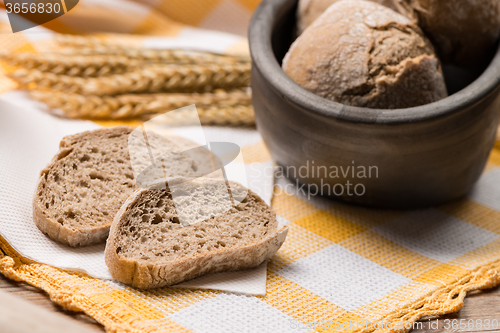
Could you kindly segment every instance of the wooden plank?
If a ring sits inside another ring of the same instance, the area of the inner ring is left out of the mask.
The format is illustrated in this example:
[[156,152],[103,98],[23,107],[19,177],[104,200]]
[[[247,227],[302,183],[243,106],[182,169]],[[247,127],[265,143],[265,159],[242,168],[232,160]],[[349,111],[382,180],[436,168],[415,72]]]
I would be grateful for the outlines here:
[[[6,307],[1,301],[5,292],[17,298],[28,302],[33,305],[38,307],[42,311],[52,313],[57,315],[65,320],[71,321],[89,332],[100,333],[105,332],[103,326],[98,323],[93,319],[84,314],[68,311],[52,302],[47,294],[39,289],[31,286],[27,284],[13,281],[6,278],[0,273],[0,292],[4,292],[0,298],[0,322],[1,332],[10,332],[5,330],[1,319],[4,314],[5,316],[4,310]],[[27,329],[21,332],[39,332],[37,331]],[[71,330],[66,330],[63,332],[74,332]],[[7,303],[7,307],[9,307],[9,303]],[[52,331],[55,333],[58,331]]]
[[7,291],[0,290],[0,326],[3,333],[23,333],[27,332],[38,333],[64,333],[68,332],[77,333],[93,333],[95,331],[63,315],[32,303]]

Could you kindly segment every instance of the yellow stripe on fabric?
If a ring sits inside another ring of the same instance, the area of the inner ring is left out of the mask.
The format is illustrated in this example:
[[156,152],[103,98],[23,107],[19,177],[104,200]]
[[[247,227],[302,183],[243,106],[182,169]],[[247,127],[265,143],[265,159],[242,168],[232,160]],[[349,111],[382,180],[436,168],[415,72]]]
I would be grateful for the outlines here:
[[63,288],[68,292],[79,294],[84,294],[87,296],[96,295],[102,293],[112,292],[115,289],[99,279],[96,279],[84,274],[85,273],[64,271],[54,267],[42,264],[32,263],[34,264],[24,265],[19,268],[19,273],[26,273],[35,278],[42,278],[53,287]]
[[274,272],[280,270],[280,269],[293,263],[295,260],[285,254],[279,252],[274,255],[272,259],[267,262],[268,275],[269,273],[270,272]]
[[112,300],[115,308],[120,308],[119,312],[123,314],[123,316],[130,315],[139,316],[143,320],[159,319],[164,317],[164,314],[156,309],[140,298],[132,294],[126,290],[116,290],[106,293],[99,294],[89,297],[89,298],[96,302],[100,303],[104,303],[108,301]]
[[334,333],[341,332],[352,332],[357,331],[360,326],[358,323],[360,322],[364,322],[363,318],[362,318],[355,314],[350,312],[346,312],[341,316],[332,321],[328,320],[319,327],[321,328],[316,331],[321,332],[336,332]]
[[334,244],[332,241],[313,232],[299,225],[292,222],[287,225],[289,229],[286,241],[283,244],[279,251],[281,253],[289,257],[293,261],[304,258],[329,246]]
[[293,222],[298,219],[306,216],[320,210],[317,207],[306,201],[289,194],[282,190],[279,190],[275,192],[272,201],[272,208],[278,215],[283,217]]
[[333,321],[345,314],[346,310],[317,295],[294,282],[289,280],[282,276],[269,271],[267,279],[267,295],[261,300],[302,323],[307,324],[319,323],[324,320]]
[[253,12],[257,7],[261,1],[262,0],[234,0],[241,4],[248,9],[248,10]]
[[490,163],[496,166],[500,166],[500,141],[496,141],[493,149],[490,154],[488,161],[488,163]]
[[269,152],[263,141],[247,146],[243,147],[241,151],[245,164],[255,163],[259,163],[269,161],[271,157]]
[[164,313],[170,314],[192,305],[208,298],[213,297],[221,292],[218,291],[194,289],[174,288],[165,288],[161,289],[154,289],[146,291],[142,291],[131,289],[130,292],[135,294],[138,297],[144,297]]
[[66,19],[66,18],[62,16],[60,17],[55,19],[51,21],[45,23],[40,26],[42,27],[59,33],[66,34],[75,34],[84,33],[87,31],[80,31],[68,26],[63,23],[64,19]]
[[[141,322],[138,326],[144,325],[146,327],[153,326],[157,328],[162,327],[167,328],[171,331],[175,330],[177,332],[189,332],[189,330],[168,318],[163,311],[158,311],[161,309],[148,297],[147,293],[142,293],[136,290],[128,288],[124,290],[115,290],[111,292],[92,296],[89,298],[101,304],[105,304],[112,300],[113,304],[113,310],[117,315],[121,316],[124,321],[131,321],[132,318],[135,323]],[[166,307],[169,313],[174,312],[173,307]],[[198,299],[185,305],[186,306],[195,303]]]
[[455,265],[448,264],[444,263],[429,270],[420,275],[413,280],[415,281],[440,286],[446,285],[454,282],[468,273],[468,270],[462,268]]
[[326,209],[328,212],[339,217],[365,227],[370,228],[390,221],[404,214],[404,211],[390,210],[376,209],[368,208],[335,202],[330,208]]
[[220,293],[219,291],[173,288],[154,289],[146,291],[142,291],[130,288],[126,291],[136,298],[142,299],[147,302],[157,310],[162,313],[162,317],[158,319],[150,320],[149,324],[152,324],[159,329],[160,332],[189,332],[189,330],[168,318],[167,315],[178,311],[208,298],[213,297]]
[[337,216],[331,214],[325,211],[319,211],[301,218],[294,221],[294,223],[310,231],[335,243],[339,243],[360,233],[366,230],[365,228],[355,224]]
[[221,0],[205,0],[201,1],[197,0],[161,0],[159,4],[156,5],[157,10],[164,14],[168,17],[178,22],[195,26],[201,23],[209,14],[219,4]]
[[300,226],[293,223],[289,223],[288,226],[289,229],[287,238],[278,252],[268,264],[269,269],[276,271],[300,259],[304,258],[329,246],[334,244],[333,242],[310,231]]
[[500,234],[500,212],[476,202],[468,199],[464,199],[457,202],[453,202],[439,207],[439,209],[450,215],[494,233]]
[[34,47],[31,43],[27,42],[26,43],[18,47],[14,50],[14,52],[19,53],[37,53],[36,49]]
[[355,253],[380,265],[394,272],[402,275],[410,279],[416,277],[423,272],[439,265],[438,261],[434,260],[413,252],[371,231],[366,231],[350,238],[340,243],[344,247]]
[[151,36],[156,36],[173,37],[179,34],[183,30],[183,25],[177,23],[171,20],[155,11],[153,11],[142,21],[143,22],[134,29],[133,33]]

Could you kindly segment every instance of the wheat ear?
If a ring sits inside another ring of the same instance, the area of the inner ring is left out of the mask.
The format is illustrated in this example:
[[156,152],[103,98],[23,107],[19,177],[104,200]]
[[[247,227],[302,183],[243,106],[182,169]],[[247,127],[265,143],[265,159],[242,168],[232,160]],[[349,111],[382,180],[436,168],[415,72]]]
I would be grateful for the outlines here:
[[184,51],[182,50],[144,50],[128,50],[107,54],[104,52],[100,54],[94,53],[85,54],[82,50],[76,50],[77,53],[42,54],[26,53],[0,53],[0,59],[6,62],[8,65],[28,69],[34,69],[44,72],[49,72],[62,75],[88,77],[94,77],[115,74],[120,74],[132,71],[146,64],[154,63],[183,65],[190,64],[202,65],[213,64],[228,64],[245,63],[246,61],[233,57],[215,55],[208,53]]
[[31,91],[30,96],[35,99],[46,104],[50,109],[60,109],[66,117],[73,118],[102,119],[121,119],[143,117],[147,118],[155,115],[180,108],[192,104],[196,105],[202,124],[233,125],[254,125],[254,117],[250,94],[242,91],[233,91],[229,92],[221,91],[214,93],[196,94],[160,94],[104,96],[87,96],[75,94],[47,91]]
[[190,64],[227,63],[250,62],[250,57],[246,56],[230,55],[223,55],[214,53],[190,50],[168,49],[154,49],[139,47],[132,47],[128,45],[113,43],[108,40],[106,41],[94,36],[81,36],[59,34],[54,38],[67,52],[75,54],[80,54],[119,55],[129,57],[130,59],[143,60],[165,63]]
[[250,64],[229,64],[225,65],[208,65],[204,66],[194,65],[152,65],[128,73],[94,78],[82,78],[43,72],[36,70],[19,70],[10,74],[11,78],[18,82],[26,89],[39,90],[52,90],[90,95],[113,95],[129,93],[151,93],[181,91],[185,92],[192,91],[208,91],[219,88],[232,89],[248,86],[250,79]]
[[136,56],[139,54],[144,54],[153,53],[168,55],[173,54],[175,58],[177,54],[182,58],[184,54],[196,56],[196,55],[203,56],[212,56],[224,58],[228,57],[237,59],[239,61],[250,61],[250,57],[243,55],[225,55],[203,51],[172,49],[173,50],[165,49],[154,49],[142,47],[136,47],[118,43],[108,40],[104,40],[94,36],[81,36],[58,34],[55,38],[56,42],[63,48],[68,50],[73,48],[75,52],[121,52],[129,50]]
[[250,56],[224,55],[206,52],[188,50],[172,49],[158,49],[136,48],[129,48],[110,46],[84,46],[76,48],[64,48],[59,52],[65,56],[82,55],[121,56],[126,57],[132,60],[138,60],[144,62],[170,64],[211,64],[246,63],[250,62]]
[[85,56],[63,56],[56,54],[48,54],[42,55],[30,53],[23,53],[15,54],[0,54],[0,59],[4,60],[8,65],[20,68],[37,70],[41,72],[49,72],[55,74],[71,76],[93,77],[124,73],[132,69],[139,67],[141,61],[135,61],[123,56],[111,56],[109,57],[97,55]]

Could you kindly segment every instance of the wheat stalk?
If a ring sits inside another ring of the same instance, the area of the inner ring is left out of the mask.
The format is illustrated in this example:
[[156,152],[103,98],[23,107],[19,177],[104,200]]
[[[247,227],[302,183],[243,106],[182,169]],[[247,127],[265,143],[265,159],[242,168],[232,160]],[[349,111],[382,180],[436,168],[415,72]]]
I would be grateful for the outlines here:
[[106,46],[84,46],[77,48],[65,48],[61,50],[61,54],[66,56],[79,55],[123,56],[133,60],[138,60],[144,62],[170,64],[211,64],[246,63],[250,62],[250,57],[246,56],[224,55],[207,52],[193,51],[189,50],[167,49],[128,48],[115,46]]
[[231,107],[222,107],[212,106],[200,108],[198,110],[200,118],[201,125],[220,125],[243,126],[251,126],[255,125],[254,109],[252,105],[239,105]]
[[132,47],[128,45],[112,44],[109,40],[105,41],[97,37],[91,36],[57,35],[55,39],[63,48],[63,52],[67,54],[92,55],[116,55],[125,56],[131,59],[154,62],[165,63],[188,64],[205,64],[216,63],[220,64],[246,62],[250,62],[250,57],[246,56],[230,55],[224,55],[206,52],[190,50],[168,49],[153,49]]
[[248,86],[250,79],[250,64],[209,65],[202,66],[198,65],[153,65],[144,67],[128,73],[94,78],[82,78],[43,72],[36,70],[19,70],[11,73],[10,77],[27,89],[38,90],[52,90],[90,95],[114,95],[128,93],[151,93],[181,91],[208,91],[219,88],[230,89]]
[[102,119],[119,119],[143,117],[148,118],[155,115],[193,104],[196,105],[202,124],[233,125],[254,125],[253,109],[251,105],[251,95],[243,91],[233,91],[229,92],[221,91],[215,93],[195,94],[162,94],[106,96],[88,96],[48,91],[31,91],[30,96],[39,101],[46,103],[49,108],[61,110],[66,117],[73,118]]
[[13,53],[0,53],[0,59],[4,61],[11,66],[38,70],[42,72],[72,76],[93,77],[124,73],[132,71],[146,64],[154,63],[183,65],[190,64],[202,65],[215,64],[227,64],[246,63],[246,61],[234,57],[215,55],[208,53],[194,52],[179,50],[151,50],[140,49],[136,50],[126,50],[112,53],[105,51],[101,53],[93,51],[87,54],[82,50],[77,50],[74,54],[66,52],[55,54]]
[[115,74],[121,74],[136,68],[140,65],[141,61],[135,61],[123,56],[111,56],[109,57],[97,55],[85,56],[63,56],[55,54],[49,54],[41,55],[30,53],[21,53],[17,54],[13,53],[5,54],[0,54],[0,59],[4,60],[7,65],[21,68],[37,70],[41,72],[49,72],[55,74],[86,77],[94,77]]

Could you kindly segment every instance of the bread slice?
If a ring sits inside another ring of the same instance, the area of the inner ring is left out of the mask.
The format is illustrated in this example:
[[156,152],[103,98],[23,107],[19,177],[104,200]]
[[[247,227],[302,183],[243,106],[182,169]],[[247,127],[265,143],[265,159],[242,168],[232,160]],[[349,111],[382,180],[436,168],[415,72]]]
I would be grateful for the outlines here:
[[[245,269],[255,267],[273,256],[281,246],[285,239],[288,231],[286,227],[279,230],[275,214],[259,196],[235,182],[229,182],[231,196],[229,203],[224,198],[224,193],[228,193],[228,188],[223,180],[200,178],[189,182],[171,181],[166,189],[139,189],[130,197],[115,216],[105,250],[105,261],[113,277],[117,280],[141,289],[147,289],[168,286],[192,279],[208,273]],[[190,217],[191,223],[187,224],[180,221],[181,216]],[[233,199],[242,193],[246,194],[239,203]]]
[[[125,201],[137,188],[134,175],[152,163],[145,143],[138,140],[129,140],[135,128],[121,126],[85,132],[65,137],[60,144],[60,149],[48,166],[43,170],[34,196],[33,207],[34,221],[40,230],[54,240],[75,247],[104,242],[107,238],[114,215]],[[173,140],[148,132],[150,147],[157,156],[176,156],[165,168],[177,176],[196,176],[203,168],[198,161],[193,161],[190,156],[182,156],[182,151],[197,146],[188,140],[177,138]],[[130,162],[129,143],[134,156],[134,163]],[[136,138],[144,138],[142,132],[137,132]]]

